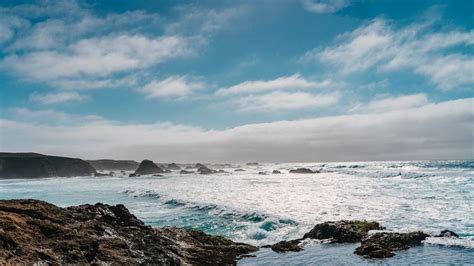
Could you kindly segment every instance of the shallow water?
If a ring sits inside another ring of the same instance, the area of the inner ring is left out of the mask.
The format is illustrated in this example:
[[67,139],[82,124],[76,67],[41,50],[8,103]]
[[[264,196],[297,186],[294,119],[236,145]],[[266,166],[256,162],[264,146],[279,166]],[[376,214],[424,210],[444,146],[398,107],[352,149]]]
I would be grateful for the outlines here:
[[[474,161],[417,161],[413,162],[372,162],[281,164],[266,164],[255,166],[235,166],[223,169],[231,173],[207,176],[199,175],[181,175],[175,172],[162,177],[91,177],[0,180],[0,198],[33,198],[45,200],[61,206],[100,202],[112,204],[122,203],[148,224],[158,227],[168,225],[200,229],[212,234],[224,235],[238,241],[259,245],[300,237],[317,223],[330,220],[351,219],[377,220],[389,229],[397,231],[420,230],[433,233],[447,228],[461,235],[460,239],[429,238],[425,246],[401,252],[395,257],[387,260],[367,260],[353,255],[354,245],[313,245],[301,253],[279,255],[265,248],[257,253],[257,257],[242,260],[241,264],[303,264],[336,262],[340,264],[369,263],[469,263],[474,261]],[[321,170],[321,174],[289,174],[288,170],[297,167],[307,167]],[[281,170],[282,174],[257,175],[261,171],[270,172],[275,169]],[[246,172],[232,172],[236,168],[244,168]]]

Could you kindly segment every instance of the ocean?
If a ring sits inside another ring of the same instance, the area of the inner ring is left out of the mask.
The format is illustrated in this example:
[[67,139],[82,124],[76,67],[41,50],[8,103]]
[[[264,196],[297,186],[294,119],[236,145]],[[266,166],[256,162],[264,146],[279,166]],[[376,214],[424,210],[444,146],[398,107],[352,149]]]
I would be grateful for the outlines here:
[[[240,260],[239,264],[248,265],[373,264],[474,264],[474,161],[419,161],[391,162],[309,163],[294,163],[247,165],[234,165],[223,168],[227,173],[210,175],[180,174],[176,171],[160,177],[148,176],[129,178],[117,171],[113,177],[86,177],[0,180],[0,199],[32,198],[44,200],[60,206],[66,206],[100,202],[112,204],[123,204],[146,223],[154,227],[171,226],[199,229],[211,234],[223,235],[237,241],[258,245],[270,244],[283,240],[299,238],[319,222],[347,219],[362,219],[378,221],[389,230],[403,232],[417,230],[436,233],[446,228],[459,234],[461,238],[428,238],[422,246],[399,252],[395,257],[386,259],[365,259],[353,254],[356,244],[334,244],[308,243],[304,252],[280,254],[263,248],[251,257]],[[304,167],[322,171],[316,174],[289,174],[289,169]],[[272,174],[272,170],[280,170],[282,174]],[[239,168],[246,171],[233,172]],[[269,173],[262,176],[259,172]]]

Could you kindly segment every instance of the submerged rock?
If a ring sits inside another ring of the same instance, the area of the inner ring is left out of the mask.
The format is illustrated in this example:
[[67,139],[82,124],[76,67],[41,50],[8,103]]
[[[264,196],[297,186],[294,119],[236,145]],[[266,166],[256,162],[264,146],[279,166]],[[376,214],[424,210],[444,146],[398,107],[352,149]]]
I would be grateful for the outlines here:
[[97,172],[93,175],[96,177],[97,177],[112,176],[113,174],[109,172],[110,173],[101,173]]
[[267,173],[262,171],[258,172],[259,175],[267,175]]
[[330,239],[334,242],[346,243],[347,242],[351,243],[360,241],[367,236],[369,230],[380,230],[385,229],[377,222],[372,222],[356,220],[342,220],[340,221],[334,221],[326,222],[318,224],[309,232],[304,235],[303,239],[311,238],[312,239]]
[[181,169],[180,174],[191,174],[195,172],[192,171],[182,170]]
[[134,173],[131,173],[127,176],[130,177],[135,177],[140,176]]
[[146,225],[132,214],[122,205],[111,206],[106,204],[85,205],[63,208],[38,200],[0,200],[0,264],[20,263],[25,264],[116,264],[201,265],[224,265],[235,264],[239,256],[255,251],[259,248],[247,244],[237,243],[220,236],[211,236],[199,231],[174,228],[165,228],[155,229]]
[[321,172],[317,170],[315,171],[312,170],[307,168],[296,168],[298,169],[293,169],[288,172],[291,173],[306,174],[319,173]]
[[81,159],[46,155],[34,153],[8,153],[0,152],[0,178],[30,178],[53,177],[91,176],[95,175],[96,171],[89,163]]
[[281,171],[277,170],[273,170],[272,173],[273,174],[281,174]]
[[256,166],[260,164],[257,162],[250,162],[245,164],[248,166]]
[[161,168],[156,165],[156,164],[149,160],[143,160],[140,164],[138,168],[135,172],[134,174],[137,175],[147,175],[164,173],[166,172]]
[[179,170],[182,168],[175,163],[170,163],[172,164],[168,164],[167,168],[173,170]]
[[246,170],[242,169],[238,168],[240,169],[235,169],[234,172],[242,172]]
[[271,248],[273,251],[281,253],[282,252],[298,252],[303,250],[303,248],[299,245],[301,241],[301,240],[297,239],[299,240],[281,241],[273,245],[271,245]]
[[417,245],[421,245],[423,240],[425,240],[428,235],[420,231],[416,232],[406,233],[390,233],[386,232],[376,233],[363,240],[360,247],[356,248],[354,253],[358,255],[370,258],[382,258],[391,257],[395,255],[395,251],[404,250]]

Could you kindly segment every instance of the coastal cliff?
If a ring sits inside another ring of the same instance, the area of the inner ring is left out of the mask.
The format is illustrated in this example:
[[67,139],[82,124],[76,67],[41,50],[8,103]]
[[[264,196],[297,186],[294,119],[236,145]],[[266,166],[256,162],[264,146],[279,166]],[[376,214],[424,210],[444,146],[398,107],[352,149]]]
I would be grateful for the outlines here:
[[81,159],[46,155],[34,153],[0,153],[0,178],[29,178],[52,177],[90,176],[94,175],[96,171],[89,163]]
[[62,208],[39,200],[0,200],[0,264],[15,263],[49,263],[53,264],[76,263],[152,264],[167,265],[230,265],[235,264],[239,256],[255,251],[259,248],[247,244],[237,243],[220,236],[211,236],[199,231],[182,229],[170,227],[155,229],[146,225],[131,213],[122,205],[111,206],[106,204],[84,205]]

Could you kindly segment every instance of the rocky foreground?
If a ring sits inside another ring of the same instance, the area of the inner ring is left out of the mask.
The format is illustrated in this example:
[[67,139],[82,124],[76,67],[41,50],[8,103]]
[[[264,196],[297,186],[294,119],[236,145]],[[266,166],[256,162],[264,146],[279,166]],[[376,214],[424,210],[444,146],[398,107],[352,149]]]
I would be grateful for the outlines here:
[[171,228],[165,228],[155,229],[146,225],[132,214],[122,205],[111,206],[105,204],[85,205],[63,208],[38,200],[0,200],[0,264],[13,263],[49,263],[53,264],[76,263],[160,264],[171,265],[224,265],[235,264],[240,256],[258,250],[254,246],[234,242],[220,236],[211,236],[199,231]]

